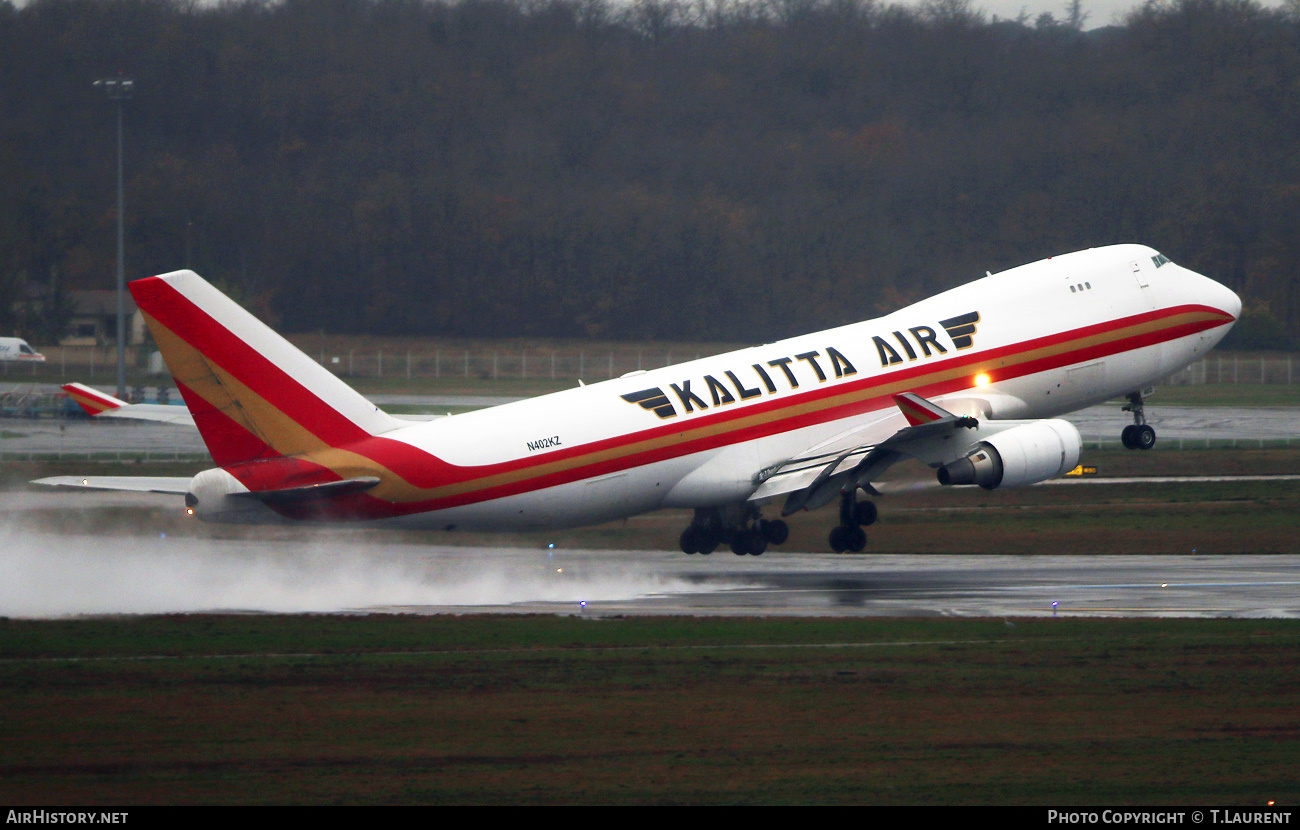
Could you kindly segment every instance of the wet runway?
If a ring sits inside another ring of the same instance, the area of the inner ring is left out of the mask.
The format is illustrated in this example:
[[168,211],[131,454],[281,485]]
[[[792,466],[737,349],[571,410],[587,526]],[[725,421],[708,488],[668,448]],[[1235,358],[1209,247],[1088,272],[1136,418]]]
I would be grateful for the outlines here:
[[[0,495],[0,615],[16,617],[209,611],[306,612],[508,613],[857,616],[890,615],[1026,616],[1067,615],[1300,617],[1300,556],[921,556],[770,552],[761,557],[693,556],[661,551],[545,550],[467,547],[406,544],[372,534],[325,531],[264,539],[172,538],[132,530],[111,536],[39,529],[29,511],[169,503],[164,496],[21,491]],[[125,451],[205,453],[194,429],[145,423],[8,420],[3,422],[0,451]],[[1300,408],[1153,407],[1149,414],[1162,439],[1296,438]],[[1116,407],[1094,407],[1070,416],[1087,441],[1115,441],[1125,420]]]
[[591,615],[866,616],[1135,616],[1272,618],[1300,616],[1300,555],[1058,556],[845,555],[770,551],[759,558],[720,552],[704,557],[664,551],[583,550],[414,544],[379,533],[333,531],[251,534],[245,539],[169,536],[128,527],[111,533],[61,532],[39,525],[39,509],[160,503],[146,494],[6,493],[0,514],[0,616],[45,618],[75,615],[208,612],[355,613],[530,613]]

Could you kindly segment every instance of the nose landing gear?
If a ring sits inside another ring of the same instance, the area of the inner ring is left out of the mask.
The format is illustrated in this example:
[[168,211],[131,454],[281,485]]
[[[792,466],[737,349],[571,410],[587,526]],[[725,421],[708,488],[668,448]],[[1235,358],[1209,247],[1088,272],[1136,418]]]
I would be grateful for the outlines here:
[[1156,443],[1156,434],[1153,428],[1146,423],[1144,411],[1144,392],[1133,392],[1128,395],[1129,404],[1122,409],[1133,414],[1134,423],[1124,428],[1121,434],[1121,442],[1126,449],[1150,450]]

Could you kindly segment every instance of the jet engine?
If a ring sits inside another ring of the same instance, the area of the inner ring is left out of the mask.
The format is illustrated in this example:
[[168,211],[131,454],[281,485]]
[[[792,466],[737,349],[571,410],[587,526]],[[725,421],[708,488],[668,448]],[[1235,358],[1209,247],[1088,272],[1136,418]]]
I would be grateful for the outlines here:
[[1065,420],[1049,419],[1014,427],[987,437],[965,456],[938,469],[938,481],[944,485],[977,484],[987,490],[1025,486],[1061,476],[1079,464],[1082,440],[1074,425]]
[[192,514],[206,522],[263,524],[276,522],[280,519],[263,504],[255,500],[239,497],[246,494],[249,490],[224,469],[215,468],[200,472],[192,479],[185,497],[185,504]]

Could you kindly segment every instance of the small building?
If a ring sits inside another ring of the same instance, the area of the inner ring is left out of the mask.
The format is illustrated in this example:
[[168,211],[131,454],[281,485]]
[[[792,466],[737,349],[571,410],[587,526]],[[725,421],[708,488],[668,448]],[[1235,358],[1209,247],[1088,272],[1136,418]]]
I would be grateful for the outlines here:
[[[72,311],[64,335],[58,343],[62,346],[105,346],[115,344],[117,335],[117,290],[69,290],[67,294],[72,304]],[[130,293],[125,294],[125,313],[127,329],[126,345],[141,345],[145,340],[146,324]]]

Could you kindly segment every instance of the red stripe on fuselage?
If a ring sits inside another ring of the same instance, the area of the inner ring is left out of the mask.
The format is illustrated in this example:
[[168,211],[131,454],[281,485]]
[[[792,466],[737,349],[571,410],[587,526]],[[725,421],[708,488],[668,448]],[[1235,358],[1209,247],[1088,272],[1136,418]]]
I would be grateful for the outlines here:
[[[378,516],[401,515],[474,503],[546,488],[884,409],[892,405],[892,394],[907,390],[930,398],[971,388],[971,378],[964,376],[912,386],[913,380],[970,367],[988,373],[993,381],[1008,380],[1175,339],[1231,322],[1222,311],[1203,306],[1181,306],[1056,334],[979,353],[961,355],[848,382],[835,383],[803,393],[694,416],[687,424],[672,423],[540,456],[481,466],[457,467],[398,440],[376,437],[347,448],[392,470],[415,487],[432,488],[497,476],[617,449],[683,432],[696,432],[739,419],[771,415],[758,424],[627,454],[499,485],[421,502],[390,504],[368,496]],[[1212,312],[1214,318],[1184,323],[1083,347],[1001,368],[990,365],[1016,356],[1182,314]],[[871,396],[808,412],[783,416],[780,412],[831,397],[850,395],[857,389]]]

